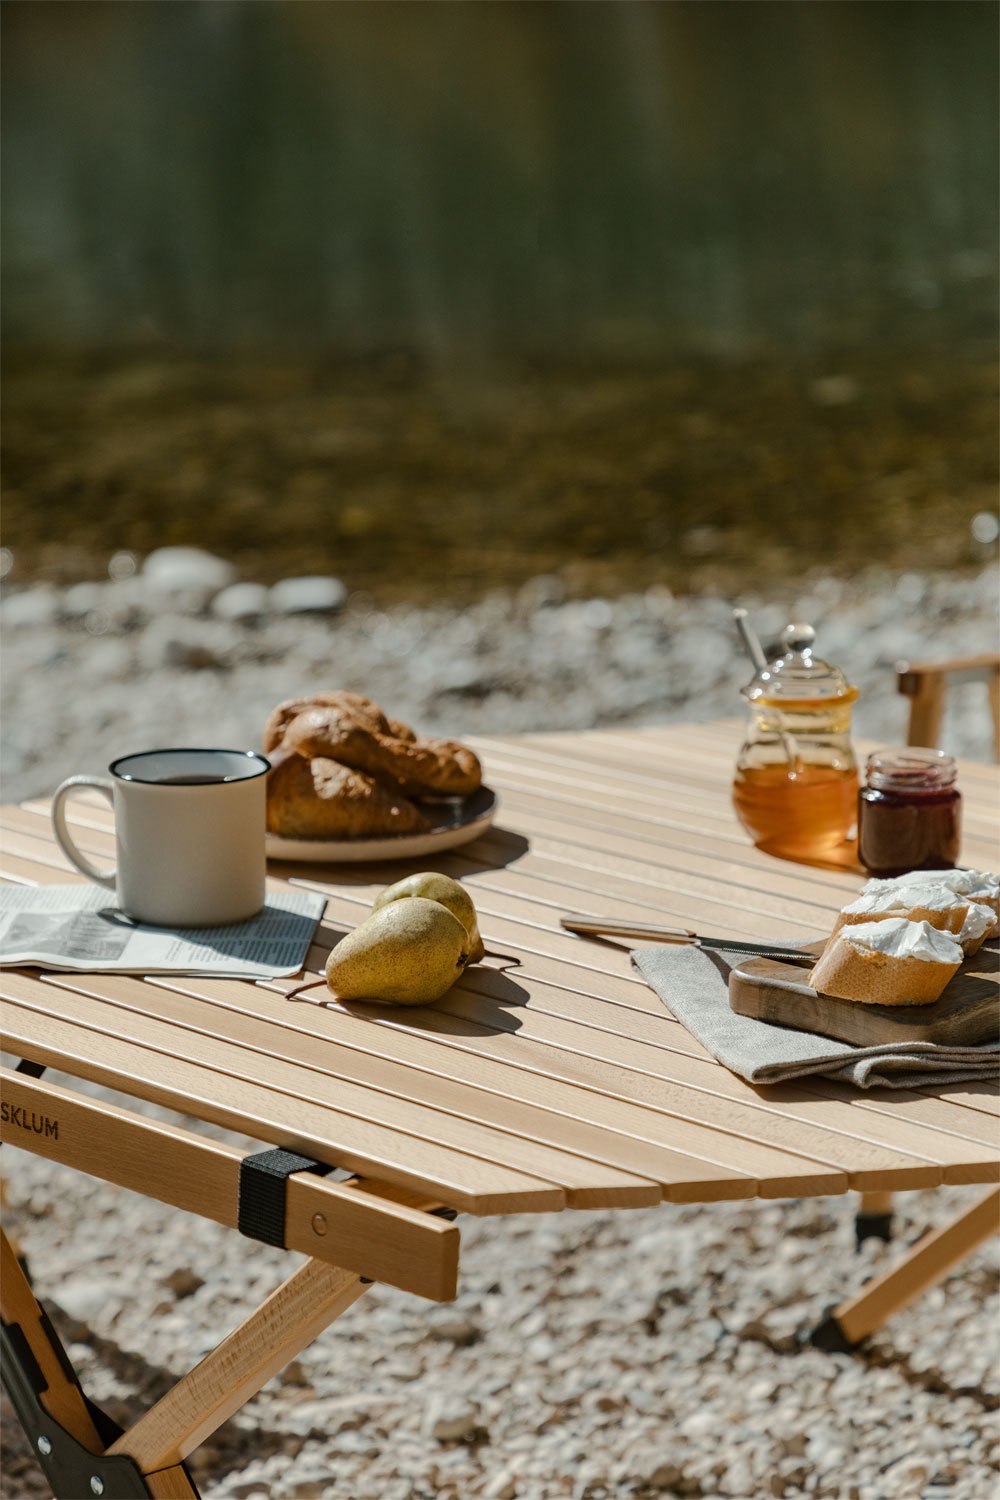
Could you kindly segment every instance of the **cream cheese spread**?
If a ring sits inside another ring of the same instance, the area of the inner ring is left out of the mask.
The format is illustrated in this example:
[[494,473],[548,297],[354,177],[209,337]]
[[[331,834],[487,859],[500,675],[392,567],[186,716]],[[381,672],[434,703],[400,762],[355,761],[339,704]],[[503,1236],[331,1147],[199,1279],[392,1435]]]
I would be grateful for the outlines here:
[[924,885],[943,886],[958,894],[995,900],[1000,892],[1000,877],[990,872],[956,868],[952,869],[912,871],[900,876],[889,879],[870,879],[862,889],[862,895],[876,895],[885,890]]
[[957,939],[951,935],[934,929],[926,922],[916,922],[903,918],[890,918],[883,921],[856,924],[842,928],[836,941],[845,942],[862,951],[879,953],[889,957],[916,959],[922,961],[954,965],[963,961],[963,951]]
[[978,941],[991,933],[996,923],[996,915],[992,908],[978,903],[972,902],[969,906],[963,925],[957,936],[958,941],[962,943]]
[[929,881],[923,884],[916,883],[905,885],[888,882],[878,883],[888,887],[872,893],[867,893],[867,887],[855,901],[843,909],[845,913],[852,915],[868,912],[876,913],[896,911],[907,911],[919,908],[934,911],[949,911],[969,904],[969,898],[940,883]]

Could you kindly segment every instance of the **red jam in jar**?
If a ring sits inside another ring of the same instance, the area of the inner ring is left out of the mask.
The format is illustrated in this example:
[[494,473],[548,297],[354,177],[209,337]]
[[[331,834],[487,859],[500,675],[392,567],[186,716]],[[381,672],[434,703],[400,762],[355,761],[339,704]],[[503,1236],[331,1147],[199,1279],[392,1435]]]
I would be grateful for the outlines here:
[[859,793],[859,820],[858,845],[860,862],[873,878],[894,877],[914,870],[954,868],[960,854],[961,796],[955,784],[956,768],[954,759],[937,750],[918,748],[878,751],[867,758],[866,784]]

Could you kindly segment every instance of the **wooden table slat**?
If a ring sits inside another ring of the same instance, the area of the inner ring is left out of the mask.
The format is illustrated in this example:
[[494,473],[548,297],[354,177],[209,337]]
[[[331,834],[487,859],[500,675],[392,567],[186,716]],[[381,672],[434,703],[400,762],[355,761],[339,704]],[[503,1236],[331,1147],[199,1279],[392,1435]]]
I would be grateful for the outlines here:
[[[755,1099],[759,1093],[733,1076],[720,1077],[717,1064],[629,1037],[624,1021],[614,1033],[558,1017],[527,1011],[516,1034],[550,1043],[598,1060],[607,1059],[631,1071],[662,1080],[701,1086],[708,1092]],[[779,1112],[797,1120],[818,1119],[844,1134],[894,1147],[909,1156],[962,1168],[982,1154],[938,1132],[931,1132],[896,1116],[882,1121],[850,1110],[850,1106],[830,1109],[823,1106],[839,1104],[836,1100],[802,1098],[792,1105],[789,1096],[780,1096],[786,1107]],[[491,1012],[463,991],[455,990],[439,1006],[453,1016],[482,1021],[483,1015],[492,1014],[492,1026],[503,1029],[503,1016]],[[793,1151],[802,1137],[796,1128],[789,1127],[786,1146]],[[777,1096],[773,1088],[767,1092],[766,1102],[774,1106]],[[993,1180],[993,1176],[968,1179],[961,1175],[953,1179],[944,1180]]]
[[[369,1056],[289,1024],[297,1005],[259,986],[245,986],[242,1006],[224,1006],[183,986],[164,986],[155,1011],[159,1021],[190,1034],[190,1044],[200,1057],[229,1055],[221,1049],[206,1050],[206,1041],[233,1043],[268,1060],[269,1082],[277,1080],[273,1064],[295,1064],[303,1083],[335,1101],[339,1109],[373,1110],[382,1122],[411,1130],[429,1141],[437,1130],[450,1138],[444,1142],[473,1155],[515,1151],[526,1167],[543,1168],[566,1187],[568,1200],[580,1206],[580,1197],[608,1196],[618,1207],[659,1201],[660,1195],[631,1162],[608,1159],[629,1154],[628,1141],[617,1149],[609,1134],[522,1103],[516,1105],[477,1086],[428,1075],[396,1060]],[[149,1004],[149,984],[125,976],[74,976],[68,983],[75,992],[93,996],[138,1018],[140,1030]],[[245,1067],[248,1061],[233,1054],[234,1063]],[[487,1125],[489,1133],[476,1131],[476,1125]],[[653,1153],[647,1153],[647,1167],[653,1166]],[[387,1096],[373,1099],[370,1091]]]
[[11,975],[4,974],[3,1040],[4,1050],[246,1134],[311,1155],[320,1160],[438,1196],[442,1201],[476,1214],[546,1211],[563,1207],[566,1194],[557,1185],[386,1129],[377,1122],[353,1120],[331,1108],[297,1101],[292,1109],[284,1096],[253,1082],[235,1081],[184,1057],[169,1057],[11,1001]]
[[[474,893],[483,931],[495,915],[517,922],[527,941],[530,952],[532,935],[540,931],[553,934],[561,942],[548,954],[561,961],[616,973],[606,945],[586,943],[558,929],[558,917],[588,903],[586,889],[565,887],[551,880],[545,884],[546,896],[528,900],[517,895],[506,885],[498,885],[472,876],[466,882]],[[35,879],[75,877],[72,867],[59,850],[36,835],[4,829],[0,843],[0,872],[7,868],[12,876],[32,877],[31,864],[39,866]],[[682,928],[697,923],[704,929],[704,904],[697,896],[673,897],[655,904],[613,899],[602,894],[599,907],[603,915],[633,916],[642,914]],[[736,938],[774,937],[777,919],[735,907],[723,915],[724,934]],[[273,868],[283,870],[283,879],[300,886],[326,891],[330,882],[317,874],[314,865],[283,862]],[[784,937],[808,942],[832,922],[832,916],[780,920]],[[346,877],[346,886],[358,889],[358,898],[366,908],[385,881],[375,880],[362,885],[357,878]],[[92,836],[80,840],[81,851],[101,856],[108,853],[96,845]],[[45,869],[53,872],[48,878],[41,873]]]
[[[448,1073],[463,1068],[482,1085],[494,1060],[502,1064],[506,1073],[492,1076],[505,1093],[516,1096],[532,1085],[517,1081],[513,1071],[539,1078],[535,1086],[550,1104],[613,1122],[616,1127],[694,1154],[725,1155],[727,1148],[714,1132],[732,1135],[727,1158],[771,1175],[761,1181],[765,1195],[779,1193],[780,1155],[748,1152],[747,1143],[791,1149],[799,1159],[804,1154],[839,1170],[850,1164],[866,1178],[866,1186],[875,1186],[880,1172],[919,1171],[926,1186],[941,1180],[941,1170],[929,1163],[922,1169],[919,1159],[831,1129],[798,1122],[793,1127],[778,1117],[752,1090],[742,1099],[704,1098],[703,1079],[696,1084],[650,1083],[649,1078],[590,1055],[567,1051],[516,1032],[476,1029],[438,1009],[400,1013],[368,1007],[362,1032],[351,1035],[347,1024],[355,1019],[332,1007],[317,1007],[316,1030],[326,1023],[338,1040],[349,1034],[353,1045],[412,1057],[411,1043],[424,1046],[429,1039],[436,1044],[430,1058],[436,1071]],[[633,1111],[623,1117],[614,1113],[614,1105]],[[708,1122],[713,1134],[707,1138],[700,1127]],[[187,987],[198,981],[165,981]]]
[[304,999],[290,1006],[281,993],[262,984],[247,986],[231,981],[202,980],[185,976],[162,976],[148,982],[220,1007],[258,1016],[310,1039],[310,1051],[332,1075],[344,1069],[373,1078],[380,1075],[380,1059],[401,1066],[400,1086],[440,1100],[447,1095],[447,1080],[469,1085],[478,1097],[465,1103],[483,1115],[496,1111],[498,1100],[509,1127],[519,1133],[531,1126],[539,1139],[587,1149],[595,1158],[661,1182],[665,1198],[693,1201],[756,1194],[757,1182],[750,1174],[703,1161],[680,1150],[666,1122],[656,1112],[599,1095],[589,1089],[548,1076],[541,1077],[485,1056],[444,1048],[436,1035],[427,1036],[396,1026],[376,1026],[370,1017]]
[[[718,780],[699,758],[692,758],[687,750],[664,750],[627,761],[618,753],[601,752],[593,742],[560,747],[554,735],[541,746],[481,739],[475,742],[504,782],[570,787],[577,792],[617,801],[627,797],[631,803],[648,804],[655,808],[676,803],[695,811],[709,824],[733,822],[728,796],[720,798]],[[976,801],[964,809],[964,824],[984,834],[995,832],[1000,822],[1000,812],[987,802]],[[736,756],[736,742],[729,760],[729,782]]]
[[[826,929],[847,892],[837,893],[824,903],[800,898],[789,906],[789,897],[764,891],[751,892],[735,883],[691,872],[658,871],[658,878],[636,879],[617,870],[600,897],[601,910],[608,915],[654,912],[665,918],[673,910],[680,920],[701,914],[707,900],[724,912],[732,936],[747,916],[753,929],[768,921],[772,930],[799,928],[811,934]],[[529,899],[542,917],[547,907],[563,913],[595,899],[592,881],[587,881],[588,868],[572,857],[542,857],[534,849],[512,868],[459,852],[434,861],[437,867],[485,895],[476,901],[485,910],[492,893]],[[11,854],[70,869],[50,842],[47,823],[40,815],[27,814],[15,825],[4,812],[0,816],[0,845]],[[74,836],[82,852],[113,859],[115,842],[110,831],[74,827]],[[339,876],[339,882],[373,892],[385,884],[366,871]],[[289,876],[308,877],[309,866],[284,862],[273,869],[287,871]],[[680,901],[680,908],[671,907],[672,900]]]
[[[212,1073],[219,1091],[238,1101],[242,1085],[252,1085],[272,1096],[271,1113],[293,1125],[305,1108],[336,1109],[326,1138],[336,1152],[342,1129],[348,1139],[372,1122],[410,1148],[410,1154],[434,1148],[452,1150],[508,1171],[522,1170],[559,1186],[576,1206],[641,1206],[660,1200],[657,1185],[548,1147],[530,1139],[513,1140],[503,1133],[414,1101],[404,1101],[342,1079],[325,1091],[313,1068],[297,1067],[285,1059],[248,1046],[242,1034],[247,1028],[234,1025],[227,1040],[141,1008],[149,994],[142,982],[109,975],[52,975],[27,994],[18,995],[14,1019],[4,1016],[5,1029],[22,1024],[25,1009],[52,1019],[61,1017],[87,1029],[101,1041],[161,1057],[160,1074],[168,1078],[173,1062],[170,1051],[178,1047]],[[131,1009],[121,997],[134,986],[140,1005]],[[122,1074],[122,1085],[150,1076],[144,1071]],[[236,1127],[254,1133],[251,1120]],[[10,1000],[8,981],[1,992]],[[164,996],[162,1012],[169,1007]]]

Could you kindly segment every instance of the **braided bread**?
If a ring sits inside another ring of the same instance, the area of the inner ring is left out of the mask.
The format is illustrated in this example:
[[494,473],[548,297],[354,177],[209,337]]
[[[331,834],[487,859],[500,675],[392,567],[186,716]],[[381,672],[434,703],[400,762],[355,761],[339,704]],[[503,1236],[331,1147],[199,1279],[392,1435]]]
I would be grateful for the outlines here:
[[270,715],[264,728],[263,747],[266,754],[280,746],[289,723],[305,710],[314,707],[341,708],[360,724],[374,734],[390,735],[397,739],[412,741],[415,737],[413,731],[406,725],[387,718],[377,704],[363,695],[347,691],[331,690],[286,700],[277,706]]
[[467,796],[481,785],[481,768],[475,753],[457,742],[433,739],[405,740],[388,733],[373,732],[347,709],[330,706],[308,708],[291,720],[284,733],[282,745],[309,759],[322,756],[366,773],[411,795]]
[[422,832],[430,826],[423,814],[404,796],[379,784],[372,778],[324,758],[309,759],[278,749],[267,779],[267,829],[274,834],[291,838],[353,838]]
[[456,741],[418,738],[410,727],[387,717],[376,703],[360,694],[340,691],[324,691],[282,702],[270,715],[263,735],[266,754],[280,747],[291,750],[307,759],[325,758],[365,773],[411,796],[466,796],[480,788],[482,777],[480,762],[471,750]]

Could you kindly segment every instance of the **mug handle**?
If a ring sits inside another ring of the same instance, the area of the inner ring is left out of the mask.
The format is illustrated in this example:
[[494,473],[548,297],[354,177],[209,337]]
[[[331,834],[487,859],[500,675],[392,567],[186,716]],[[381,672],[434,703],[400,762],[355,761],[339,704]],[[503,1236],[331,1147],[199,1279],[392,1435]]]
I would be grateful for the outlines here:
[[61,783],[54,795],[51,809],[52,827],[57,842],[70,863],[88,879],[111,890],[116,889],[116,870],[102,871],[93,866],[77,847],[71,837],[67,826],[65,804],[72,792],[81,787],[89,787],[102,793],[113,806],[114,783],[108,777],[83,774],[71,777]]

